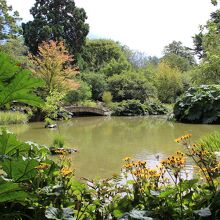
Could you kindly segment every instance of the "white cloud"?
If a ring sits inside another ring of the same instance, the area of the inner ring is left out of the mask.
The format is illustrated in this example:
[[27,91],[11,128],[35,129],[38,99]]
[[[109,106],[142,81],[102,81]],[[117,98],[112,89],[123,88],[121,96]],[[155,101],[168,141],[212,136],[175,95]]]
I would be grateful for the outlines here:
[[[150,55],[160,56],[164,46],[175,40],[182,41],[184,45],[191,47],[192,45],[192,36],[198,32],[199,25],[204,24],[209,18],[210,12],[216,9],[211,5],[210,0],[130,0],[75,0],[77,6],[84,8],[88,16],[88,22],[90,26],[90,36],[95,36],[105,38],[110,38],[119,41],[123,44],[127,45],[132,49],[137,49],[145,52]],[[34,4],[35,0],[26,0],[24,4],[22,0],[8,0],[8,3],[12,4],[14,8],[19,11],[21,16],[26,21],[30,19],[29,10]]]

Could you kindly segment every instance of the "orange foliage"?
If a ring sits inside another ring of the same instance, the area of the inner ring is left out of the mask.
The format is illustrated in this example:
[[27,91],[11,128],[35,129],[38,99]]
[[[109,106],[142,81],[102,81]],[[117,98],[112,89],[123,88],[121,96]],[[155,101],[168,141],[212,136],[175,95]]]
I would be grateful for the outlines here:
[[78,88],[80,85],[73,80],[74,76],[78,73],[78,68],[71,65],[71,63],[74,59],[73,60],[73,56],[69,55],[67,50],[65,47],[63,42],[59,42],[50,40],[52,41],[47,42],[43,42],[39,47],[39,52],[37,56],[30,55],[30,60],[32,65],[31,70],[34,74],[45,81],[46,87],[47,92],[49,93],[55,90],[59,91],[68,90],[73,90]]

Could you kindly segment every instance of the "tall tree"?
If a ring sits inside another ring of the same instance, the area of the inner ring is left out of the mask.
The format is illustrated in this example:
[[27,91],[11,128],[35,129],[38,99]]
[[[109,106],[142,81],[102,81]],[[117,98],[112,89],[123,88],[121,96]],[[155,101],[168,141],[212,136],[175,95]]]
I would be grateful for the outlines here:
[[[216,33],[220,33],[220,11],[218,8],[216,11],[211,13],[210,15],[210,19],[208,20],[206,25],[202,26],[201,24],[200,28],[200,32],[193,37],[194,49],[194,50],[197,55],[199,59],[206,57],[206,50],[203,44],[203,43],[205,36],[209,34],[210,30],[209,31],[210,23],[211,23],[216,26]],[[211,0],[211,3],[215,6],[219,5],[219,0]]]
[[215,26],[216,32],[216,34],[219,34],[220,32],[220,11],[218,8],[216,11],[211,13],[210,15],[210,19],[207,21],[206,25],[202,26],[200,26],[200,32],[193,37],[194,49],[195,52],[199,58],[200,59],[206,57],[207,53],[206,51],[205,42],[204,42],[207,35],[209,35],[212,31],[213,30],[209,28],[212,26]]
[[183,46],[182,42],[178,41],[174,41],[169,44],[170,45],[165,46],[164,51],[163,50],[164,55],[171,54],[175,54],[187,59],[188,59],[191,64],[194,64],[195,62],[194,55],[193,57],[192,49],[189,48],[185,46]]
[[16,11],[13,12],[12,6],[8,6],[6,0],[0,0],[0,40],[11,38],[15,38],[17,36],[21,33],[21,29],[18,24],[18,22],[22,19],[19,17],[19,13]]
[[164,61],[169,64],[172,68],[178,68],[181,72],[186,71],[190,69],[190,67],[196,63],[191,49],[185,46],[183,46],[182,42],[178,41],[173,41],[173,42],[166,46],[165,47],[163,52],[164,54],[162,61]]
[[119,43],[111,40],[101,39],[97,39],[95,40],[87,40],[84,50],[83,54],[82,52],[83,65],[81,69],[92,71],[98,71],[113,60],[117,62],[121,62],[126,61],[126,57]]
[[73,0],[37,0],[33,8],[29,11],[33,16],[33,21],[30,21],[25,24],[22,24],[23,32],[25,40],[25,44],[29,47],[31,52],[35,54],[37,53],[39,44],[40,44],[44,41],[54,40],[57,41],[64,41],[65,45],[68,49],[70,53],[75,55],[80,52],[85,41],[87,35],[89,31],[89,25],[85,21],[87,18],[85,10],[76,6]]

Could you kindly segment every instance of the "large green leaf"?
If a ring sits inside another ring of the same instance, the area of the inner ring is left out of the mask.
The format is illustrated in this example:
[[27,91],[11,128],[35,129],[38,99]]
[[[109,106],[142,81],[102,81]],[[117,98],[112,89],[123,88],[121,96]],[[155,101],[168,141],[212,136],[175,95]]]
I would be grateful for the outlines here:
[[0,107],[2,107],[15,101],[25,103],[29,105],[36,106],[38,107],[42,105],[42,100],[33,93],[36,88],[41,87],[44,85],[42,80],[32,77],[30,71],[24,69],[18,66],[13,62],[11,61],[10,57],[7,56],[3,54],[0,54]]
[[39,79],[31,77],[29,72],[25,70],[21,70],[20,72],[16,74],[14,79],[5,87],[0,92],[0,106],[3,106],[14,101],[25,103],[30,105],[39,107],[42,105],[42,101],[40,98],[33,94],[34,89],[35,89],[43,85],[41,81]]
[[30,149],[30,145],[20,141],[18,141],[15,135],[6,131],[7,130],[3,129],[1,134],[0,135],[0,155],[4,155],[11,156],[19,152],[26,151],[28,151]]
[[18,158],[12,160],[8,159],[6,159],[1,163],[3,171],[7,174],[7,177],[11,179],[15,182],[19,182],[27,180],[30,180],[36,176],[37,172],[38,171],[34,168],[40,163],[37,160],[33,159],[26,159],[22,157],[18,157]]
[[1,178],[0,179],[0,203],[4,203],[13,201],[13,202],[17,201],[18,202],[24,202],[28,195],[24,190],[20,188],[19,184],[8,181],[6,181]]
[[218,85],[202,85],[200,86],[191,88],[181,96],[174,106],[174,113],[175,117],[178,121],[196,123],[215,123],[219,121],[220,119],[220,86]]
[[7,131],[5,130],[7,129],[2,129],[1,133],[0,134],[0,159],[9,158],[7,157],[15,156],[24,155],[22,156],[36,157],[36,156],[40,157],[44,156],[48,153],[48,149],[46,147],[42,147],[35,143],[31,142],[30,141],[25,143],[26,142],[19,141],[16,137],[16,135]]

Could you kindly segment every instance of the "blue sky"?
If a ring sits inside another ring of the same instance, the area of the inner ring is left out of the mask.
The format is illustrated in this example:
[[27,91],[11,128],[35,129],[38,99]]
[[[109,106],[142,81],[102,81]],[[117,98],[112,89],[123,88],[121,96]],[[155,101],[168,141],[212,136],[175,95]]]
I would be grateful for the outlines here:
[[[76,5],[79,7],[83,7],[87,13],[88,18],[87,22],[90,26],[90,31],[89,36],[92,37],[112,39],[121,42],[121,44],[129,46],[132,49],[139,50],[151,56],[161,56],[164,46],[167,45],[174,40],[184,42],[182,43],[186,46],[192,47],[192,36],[196,33],[198,33],[199,25],[205,24],[205,23],[209,18],[212,11],[216,10],[216,8],[210,4],[211,0],[75,0]],[[29,10],[34,4],[35,0],[7,0],[8,4],[12,5],[14,9],[19,11],[21,17],[26,21],[31,20],[31,15],[29,14]]]

